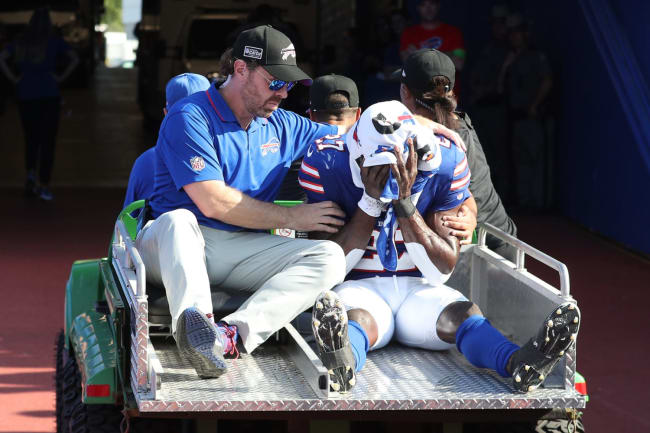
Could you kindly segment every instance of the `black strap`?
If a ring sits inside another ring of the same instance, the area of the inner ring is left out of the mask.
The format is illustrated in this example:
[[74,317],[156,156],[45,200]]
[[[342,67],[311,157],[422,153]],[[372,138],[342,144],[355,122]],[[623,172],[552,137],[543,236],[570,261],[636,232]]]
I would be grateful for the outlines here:
[[142,228],[147,224],[147,222],[154,218],[151,217],[152,210],[148,199],[145,199],[144,207],[143,205],[137,219],[137,233],[139,233]]
[[393,206],[395,213],[397,217],[404,217],[408,218],[414,214],[416,210],[416,208],[411,199],[411,197],[407,197],[397,201]]

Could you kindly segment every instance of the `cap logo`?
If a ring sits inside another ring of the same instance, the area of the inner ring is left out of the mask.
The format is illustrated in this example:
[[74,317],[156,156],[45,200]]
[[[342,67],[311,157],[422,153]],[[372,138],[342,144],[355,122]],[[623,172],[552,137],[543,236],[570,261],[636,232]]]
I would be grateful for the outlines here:
[[295,49],[293,44],[290,44],[290,45],[284,48],[280,51],[282,55],[282,60],[285,61],[287,60],[289,56],[296,58]]
[[392,123],[385,118],[387,117],[380,113],[372,119],[373,126],[374,126],[378,133],[383,134],[392,134],[401,127],[401,122],[396,122]]
[[256,47],[250,46],[245,46],[244,49],[243,56],[246,57],[253,58],[258,60],[262,58],[263,50],[264,49]]

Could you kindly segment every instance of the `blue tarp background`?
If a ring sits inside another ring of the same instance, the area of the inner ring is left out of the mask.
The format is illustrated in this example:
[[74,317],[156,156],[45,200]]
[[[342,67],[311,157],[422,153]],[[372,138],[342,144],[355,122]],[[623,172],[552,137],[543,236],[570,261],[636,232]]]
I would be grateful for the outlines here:
[[[468,68],[489,34],[490,9],[494,3],[505,3],[532,20],[535,44],[546,52],[554,70],[554,96],[561,107],[556,118],[556,140],[555,199],[560,213],[594,231],[638,252],[650,255],[650,231],[647,227],[650,222],[650,127],[648,84],[650,80],[650,1],[638,0],[617,1],[613,0],[544,1],[528,0],[515,1],[443,0],[441,15],[444,21],[463,28],[466,43]],[[620,49],[617,43],[624,42]]]

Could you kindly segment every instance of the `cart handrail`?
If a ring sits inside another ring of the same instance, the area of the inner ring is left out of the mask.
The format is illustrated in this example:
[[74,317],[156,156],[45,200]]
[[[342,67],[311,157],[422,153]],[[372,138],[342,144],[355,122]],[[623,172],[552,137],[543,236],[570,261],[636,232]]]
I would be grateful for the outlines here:
[[138,251],[133,244],[131,237],[123,221],[118,219],[115,226],[115,243],[119,245],[124,245],[127,253],[126,256],[127,263],[124,264],[128,267],[134,266],[136,277],[136,287],[135,294],[137,297],[141,297],[145,295],[146,273],[144,264]]
[[558,271],[560,278],[560,292],[562,297],[570,297],[570,286],[568,270],[565,264],[538,250],[519,239],[498,229],[494,226],[488,223],[483,223],[479,225],[478,246],[484,248],[488,248],[486,244],[486,235],[488,233],[497,238],[510,245],[516,249],[516,270],[521,271],[525,270],[524,264],[526,254],[545,264],[549,267]]

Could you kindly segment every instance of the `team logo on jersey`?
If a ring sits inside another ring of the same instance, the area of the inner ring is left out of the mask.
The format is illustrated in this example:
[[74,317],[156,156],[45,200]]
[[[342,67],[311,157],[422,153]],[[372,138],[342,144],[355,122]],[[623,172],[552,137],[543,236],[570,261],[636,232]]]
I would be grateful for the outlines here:
[[431,38],[426,40],[421,43],[421,48],[426,48],[437,49],[441,46],[443,41],[440,37],[435,36]]
[[457,200],[461,200],[463,197],[463,193],[458,193],[456,197]]
[[379,113],[378,115],[372,118],[373,127],[374,126],[378,133],[383,134],[392,134],[401,127],[401,122],[389,122],[383,114]]
[[417,124],[416,123],[413,117],[410,113],[406,112],[405,112],[400,116],[398,116],[397,120],[400,122],[404,123],[408,123],[413,125]]
[[205,162],[203,158],[199,156],[195,156],[190,159],[190,163],[191,167],[194,171],[200,171],[204,169],[205,167]]
[[262,156],[266,156],[269,152],[274,153],[278,152],[278,151],[280,147],[280,142],[278,138],[274,137],[268,141],[268,142],[261,145],[261,150]]
[[295,49],[293,44],[290,44],[290,45],[282,49],[281,50],[282,58],[283,62],[287,60],[289,56],[296,58],[296,56]]
[[263,50],[262,48],[250,46],[245,46],[243,56],[251,58],[258,59],[258,60],[262,58]]

